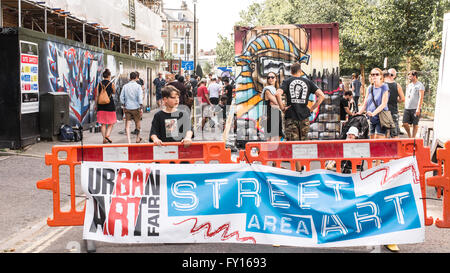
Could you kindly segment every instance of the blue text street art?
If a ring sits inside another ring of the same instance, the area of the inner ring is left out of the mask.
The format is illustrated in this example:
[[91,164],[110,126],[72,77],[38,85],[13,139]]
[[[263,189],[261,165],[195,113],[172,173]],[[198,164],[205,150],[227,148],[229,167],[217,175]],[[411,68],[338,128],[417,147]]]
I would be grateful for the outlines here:
[[[397,243],[413,243],[422,242],[424,238],[423,210],[416,161],[411,157],[390,162],[358,174],[347,175],[321,170],[302,173],[259,165],[240,164],[192,165],[157,164],[93,163],[82,163],[82,177],[83,187],[88,196],[97,202],[87,203],[84,238],[116,242],[163,242],[167,243],[212,242],[232,242],[302,246],[352,246]],[[102,191],[102,178],[107,181],[109,190]],[[117,197],[121,200],[121,209],[116,209]],[[106,167],[109,171],[107,175],[102,175]],[[97,215],[104,215],[100,222]],[[100,228],[93,229],[93,223]],[[127,214],[123,208],[128,207]]]

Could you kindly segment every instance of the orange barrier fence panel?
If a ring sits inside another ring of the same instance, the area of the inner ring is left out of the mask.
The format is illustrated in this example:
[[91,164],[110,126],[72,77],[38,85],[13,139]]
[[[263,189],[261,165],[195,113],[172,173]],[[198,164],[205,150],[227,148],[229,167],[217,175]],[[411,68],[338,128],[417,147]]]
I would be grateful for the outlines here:
[[[341,163],[345,161],[351,162],[351,173],[358,173],[358,167],[367,163],[367,168],[372,168],[378,160],[385,162],[392,160],[414,155],[417,160],[424,207],[425,225],[433,225],[433,217],[427,217],[426,192],[426,186],[444,187],[444,219],[435,221],[438,227],[450,227],[450,164],[450,147],[446,145],[446,149],[438,149],[438,160],[444,163],[445,172],[442,174],[441,164],[432,163],[430,159],[430,148],[423,146],[423,139],[380,139],[378,140],[345,140],[290,142],[253,142],[247,143],[245,150],[240,152],[239,160],[251,163],[257,163],[279,167],[287,163],[292,171],[301,168],[305,171],[311,170],[311,164],[319,164],[321,169],[325,169],[327,161],[336,161],[336,172],[342,172]],[[144,144],[84,145],[53,146],[51,154],[46,154],[45,163],[52,166],[52,177],[37,182],[37,188],[52,191],[53,197],[53,219],[47,220],[48,226],[68,226],[83,225],[85,208],[81,211],[77,210],[75,186],[75,168],[85,161],[144,163],[173,163],[177,164],[188,163],[237,163],[232,160],[231,151],[225,147],[225,142],[194,142],[190,147],[186,148],[181,143],[166,143],[162,146],[151,144]],[[59,170],[61,166],[68,166],[70,179],[70,206],[69,211],[61,211],[61,185]],[[425,174],[437,170],[438,176],[425,180]]]
[[445,144],[445,149],[437,149],[437,160],[443,163],[444,171],[442,175],[432,177],[427,179],[428,186],[438,187],[438,193],[442,187],[444,192],[443,197],[443,219],[436,218],[436,226],[443,228],[450,228],[450,141]]
[[327,161],[336,161],[336,172],[342,172],[341,163],[345,161],[351,162],[351,173],[358,172],[357,166],[366,163],[368,168],[372,168],[376,164],[376,160],[385,162],[409,156],[416,156],[417,161],[420,173],[419,177],[422,191],[425,219],[425,225],[433,225],[433,217],[427,217],[426,207],[426,188],[425,173],[432,171],[436,171],[441,172],[439,165],[430,161],[430,148],[423,145],[423,139],[365,139],[363,140],[343,140],[321,141],[311,141],[265,142],[250,142],[246,144],[245,150],[240,152],[240,161],[282,167],[282,163],[287,163],[292,170],[299,170],[310,171],[312,164],[319,163],[321,169],[325,169]]
[[[116,162],[139,163],[205,163],[237,163],[232,161],[231,150],[225,148],[225,142],[194,142],[186,149],[183,144],[177,143],[165,143],[161,146],[150,144],[140,144],[86,145],[82,146],[78,145],[56,146],[52,147],[52,154],[45,154],[45,163],[52,166],[52,177],[37,182],[37,188],[52,191],[53,197],[53,219],[47,219],[48,226],[72,226],[83,225],[84,221],[85,207],[82,211],[76,210],[75,173],[75,167],[85,161]],[[70,178],[70,207],[69,211],[61,211],[61,199],[60,178],[59,171],[61,166],[69,166]]]

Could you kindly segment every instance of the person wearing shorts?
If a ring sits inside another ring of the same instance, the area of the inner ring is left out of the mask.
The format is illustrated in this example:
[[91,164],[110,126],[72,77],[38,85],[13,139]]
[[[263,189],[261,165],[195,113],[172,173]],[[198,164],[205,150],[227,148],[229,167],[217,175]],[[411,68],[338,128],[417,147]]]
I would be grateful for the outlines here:
[[[418,130],[418,125],[420,118],[424,95],[425,89],[424,85],[418,80],[418,72],[414,70],[409,72],[408,77],[410,82],[406,88],[405,99],[405,107],[403,117],[403,126],[407,133],[409,138],[415,138]],[[410,125],[412,125],[413,129],[411,133]]]
[[[309,131],[310,125],[309,119],[313,111],[318,108],[324,99],[324,95],[321,89],[312,81],[303,75],[300,63],[296,62],[290,67],[292,77],[284,80],[276,96],[277,102],[280,108],[285,114],[285,132],[286,140],[291,141],[302,141],[307,140],[307,136]],[[315,94],[317,98],[314,104],[310,107],[308,107],[310,94]],[[282,93],[286,96],[287,107],[285,106],[281,98]]]
[[137,82],[138,78],[136,72],[130,72],[130,81],[122,87],[122,91],[120,95],[120,100],[123,106],[124,104],[125,122],[125,129],[127,136],[129,145],[131,143],[130,130],[130,121],[134,120],[136,128],[136,143],[139,143],[143,140],[140,136],[141,123],[141,119],[143,112],[143,105],[142,88]]
[[370,138],[375,139],[386,138],[387,129],[381,126],[379,117],[379,113],[384,110],[388,110],[389,89],[388,85],[384,83],[384,77],[381,69],[377,68],[371,69],[370,78],[370,82],[371,84],[368,88],[367,94],[365,98],[364,102],[359,111],[358,114],[363,114],[365,110],[368,117],[369,117],[370,123]]

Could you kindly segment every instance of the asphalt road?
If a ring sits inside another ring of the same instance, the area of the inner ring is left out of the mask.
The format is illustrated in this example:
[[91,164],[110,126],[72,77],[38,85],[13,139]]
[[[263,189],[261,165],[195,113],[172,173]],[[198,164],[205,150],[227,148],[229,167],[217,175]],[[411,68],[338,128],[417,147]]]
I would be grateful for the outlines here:
[[[56,144],[63,145],[69,143],[51,142],[42,141],[21,151],[0,150],[0,184],[3,188],[0,192],[0,251],[16,253],[73,253],[86,252],[85,243],[82,239],[82,227],[49,227],[46,222],[47,218],[52,216],[52,191],[40,190],[36,189],[36,182],[51,176],[51,167],[45,165],[44,154],[51,151],[51,147]],[[388,253],[389,251],[380,246],[368,247],[333,248],[307,248],[265,245],[255,245],[228,243],[216,244],[159,244],[155,245],[145,244],[141,245],[115,244],[96,242],[96,253],[249,253]],[[434,226],[426,226],[426,239],[424,243],[418,244],[408,244],[400,246],[402,253],[450,253],[450,229],[440,229]],[[61,185],[61,203],[63,208],[68,201],[69,169],[63,167],[60,171]],[[429,216],[442,218],[442,200],[429,199],[427,203]],[[119,133],[123,128],[123,123],[118,123],[112,136],[113,141],[120,142],[126,142],[126,136]],[[101,143],[101,137],[99,133],[93,133],[85,132],[85,143]],[[145,113],[143,127],[143,138],[147,140],[150,126],[149,122],[152,113]],[[76,189],[81,210],[84,198],[80,188]],[[435,198],[435,192],[433,188],[427,188],[427,196]]]

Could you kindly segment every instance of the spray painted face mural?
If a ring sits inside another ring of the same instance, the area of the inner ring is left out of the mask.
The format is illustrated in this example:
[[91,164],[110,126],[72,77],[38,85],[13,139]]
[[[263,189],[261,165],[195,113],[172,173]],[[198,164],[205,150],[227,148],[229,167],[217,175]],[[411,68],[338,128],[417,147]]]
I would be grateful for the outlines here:
[[[257,35],[248,42],[240,56],[235,57],[236,65],[241,67],[241,72],[237,79],[238,86],[236,91],[237,117],[246,117],[257,121],[261,116],[262,99],[260,94],[266,84],[266,78],[268,73],[272,72],[276,74],[279,82],[283,81],[285,77],[290,75],[290,67],[294,62],[298,62],[308,64],[309,56],[306,52],[306,49],[299,49],[290,38],[280,33],[269,32]],[[303,40],[308,41],[307,33],[303,31]]]
[[[336,23],[328,24],[296,25],[284,25],[249,27],[235,26],[234,32],[235,40],[235,62],[238,67],[238,76],[236,80],[236,114],[238,119],[246,119],[258,125],[265,116],[261,93],[266,83],[268,73],[273,72],[277,77],[277,83],[282,84],[285,78],[290,76],[290,68],[293,63],[297,62],[301,64],[301,74],[311,80],[324,92],[327,102],[321,103],[325,106],[328,102],[333,103],[339,100],[331,100],[335,97],[339,98],[338,92],[339,80],[339,37],[338,33],[339,27]],[[321,129],[339,122],[338,115],[334,112],[324,111],[324,107],[320,107],[310,117],[311,124],[318,123],[310,127],[309,139],[334,139],[339,131],[333,131],[329,136],[325,136],[325,131]],[[311,94],[308,99],[309,107],[314,103],[315,95]],[[299,92],[294,89],[290,92]]]
[[79,48],[69,47],[69,46],[48,42],[48,62],[49,84],[52,92],[65,92],[69,95],[70,101],[70,122],[72,125],[79,124],[84,124],[93,122],[93,110],[91,106],[95,98],[95,90],[101,77],[101,73],[103,69],[103,54]]

